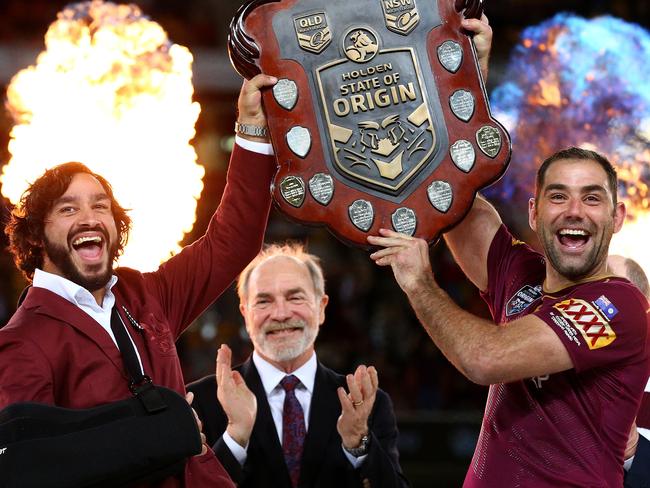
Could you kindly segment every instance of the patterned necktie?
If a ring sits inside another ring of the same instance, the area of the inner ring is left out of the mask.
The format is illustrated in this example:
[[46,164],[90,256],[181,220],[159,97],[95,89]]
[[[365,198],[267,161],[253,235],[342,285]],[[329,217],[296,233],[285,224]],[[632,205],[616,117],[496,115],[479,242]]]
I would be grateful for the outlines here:
[[281,380],[280,384],[286,391],[283,408],[283,450],[285,459],[291,479],[293,488],[297,487],[300,473],[300,465],[306,431],[303,410],[295,395],[295,387],[301,382],[295,375],[288,375]]

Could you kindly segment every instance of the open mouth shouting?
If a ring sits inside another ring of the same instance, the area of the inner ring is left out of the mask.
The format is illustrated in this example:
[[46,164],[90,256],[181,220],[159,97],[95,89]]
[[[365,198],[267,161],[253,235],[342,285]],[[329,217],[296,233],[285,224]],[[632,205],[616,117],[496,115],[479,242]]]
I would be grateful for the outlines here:
[[569,228],[562,228],[556,232],[557,239],[563,251],[571,253],[582,252],[591,239],[591,233],[583,229]]
[[95,232],[84,232],[75,236],[71,242],[71,246],[74,253],[78,256],[82,263],[89,264],[96,264],[102,261],[104,257],[106,246],[106,240],[104,236],[101,232],[93,231]]

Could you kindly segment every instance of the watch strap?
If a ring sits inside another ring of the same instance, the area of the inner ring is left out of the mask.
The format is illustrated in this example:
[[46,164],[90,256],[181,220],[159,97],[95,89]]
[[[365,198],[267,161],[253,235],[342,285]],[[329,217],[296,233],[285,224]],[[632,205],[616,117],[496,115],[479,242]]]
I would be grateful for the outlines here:
[[348,448],[343,445],[343,448],[350,454],[355,457],[360,457],[367,454],[369,450],[370,438],[369,434],[362,436],[359,446],[354,448]]
[[268,133],[267,127],[254,125],[250,124],[240,124],[239,122],[235,122],[235,131],[237,134],[254,137],[267,137]]

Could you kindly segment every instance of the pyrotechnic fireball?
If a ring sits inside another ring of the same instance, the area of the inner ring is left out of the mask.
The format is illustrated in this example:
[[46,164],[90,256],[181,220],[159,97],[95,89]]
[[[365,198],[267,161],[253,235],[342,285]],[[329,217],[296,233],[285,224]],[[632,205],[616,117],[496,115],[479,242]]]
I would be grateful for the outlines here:
[[28,184],[48,168],[67,161],[80,161],[108,179],[113,185],[117,199],[124,207],[133,209],[130,213],[134,223],[130,240],[120,264],[149,271],[180,248],[178,243],[193,226],[197,202],[203,187],[204,168],[197,164],[195,151],[189,142],[195,135],[194,125],[200,112],[199,104],[192,101],[191,54],[187,48],[171,43],[161,26],[150,20],[134,5],[121,5],[96,0],[68,5],[50,26],[45,36],[46,49],[38,56],[36,64],[19,72],[12,80],[7,91],[7,107],[14,119],[9,149],[12,156],[1,177],[2,193],[15,204]]
[[595,150],[607,156],[617,168],[620,182],[619,197],[627,204],[628,218],[622,231],[614,237],[610,251],[632,257],[650,273],[650,256],[646,249],[650,240],[650,219],[648,187],[650,183],[650,84],[650,34],[640,26],[607,16],[589,20],[569,14],[560,14],[542,24],[526,29],[514,52],[502,84],[494,90],[491,102],[494,115],[506,125],[512,137],[513,147],[512,161],[503,180],[488,191],[490,197],[523,202],[532,192],[535,171],[543,159],[559,149],[569,146],[578,146]]

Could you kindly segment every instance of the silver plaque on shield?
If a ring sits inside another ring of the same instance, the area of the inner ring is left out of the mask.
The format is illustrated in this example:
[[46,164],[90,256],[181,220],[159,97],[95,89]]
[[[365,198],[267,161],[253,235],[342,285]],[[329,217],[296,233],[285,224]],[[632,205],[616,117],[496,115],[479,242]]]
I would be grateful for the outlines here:
[[476,156],[474,148],[470,142],[466,140],[459,140],[450,147],[450,153],[452,160],[457,167],[465,173],[469,173],[473,167],[475,162]]
[[277,103],[286,110],[291,110],[295,107],[298,97],[298,89],[296,84],[293,80],[285,79],[280,79],[273,87],[272,92]]
[[318,203],[327,206],[331,200],[334,192],[334,184],[333,179],[330,175],[323,173],[316,173],[309,181],[309,189],[312,196]]
[[463,51],[461,46],[456,42],[449,40],[440,45],[437,50],[438,58],[443,67],[450,72],[453,73],[457,72],[462,63],[463,57]]
[[391,216],[392,224],[395,231],[411,236],[414,234],[417,224],[417,218],[415,213],[412,209],[405,207],[399,207]]
[[456,90],[451,96],[449,102],[453,113],[462,121],[467,122],[470,120],[474,112],[475,106],[474,96],[468,90]]
[[501,137],[499,132],[496,128],[489,126],[485,126],[477,131],[476,136],[477,142],[481,151],[491,158],[494,158],[499,152],[501,148]]
[[303,158],[308,154],[311,147],[311,136],[309,131],[307,128],[300,126],[294,126],[286,135],[286,140],[289,147],[293,153],[302,158]]
[[371,228],[374,218],[374,210],[372,205],[368,200],[360,199],[353,202],[348,209],[348,213],[351,221],[357,228],[365,232]]
[[445,181],[438,180],[431,183],[427,189],[428,198],[431,204],[434,208],[442,213],[446,213],[451,206],[453,198],[453,191],[451,185]]
[[292,176],[287,176],[282,181],[280,185],[280,192],[285,201],[294,207],[298,208],[303,204],[305,197],[305,186],[303,181],[300,177]]

